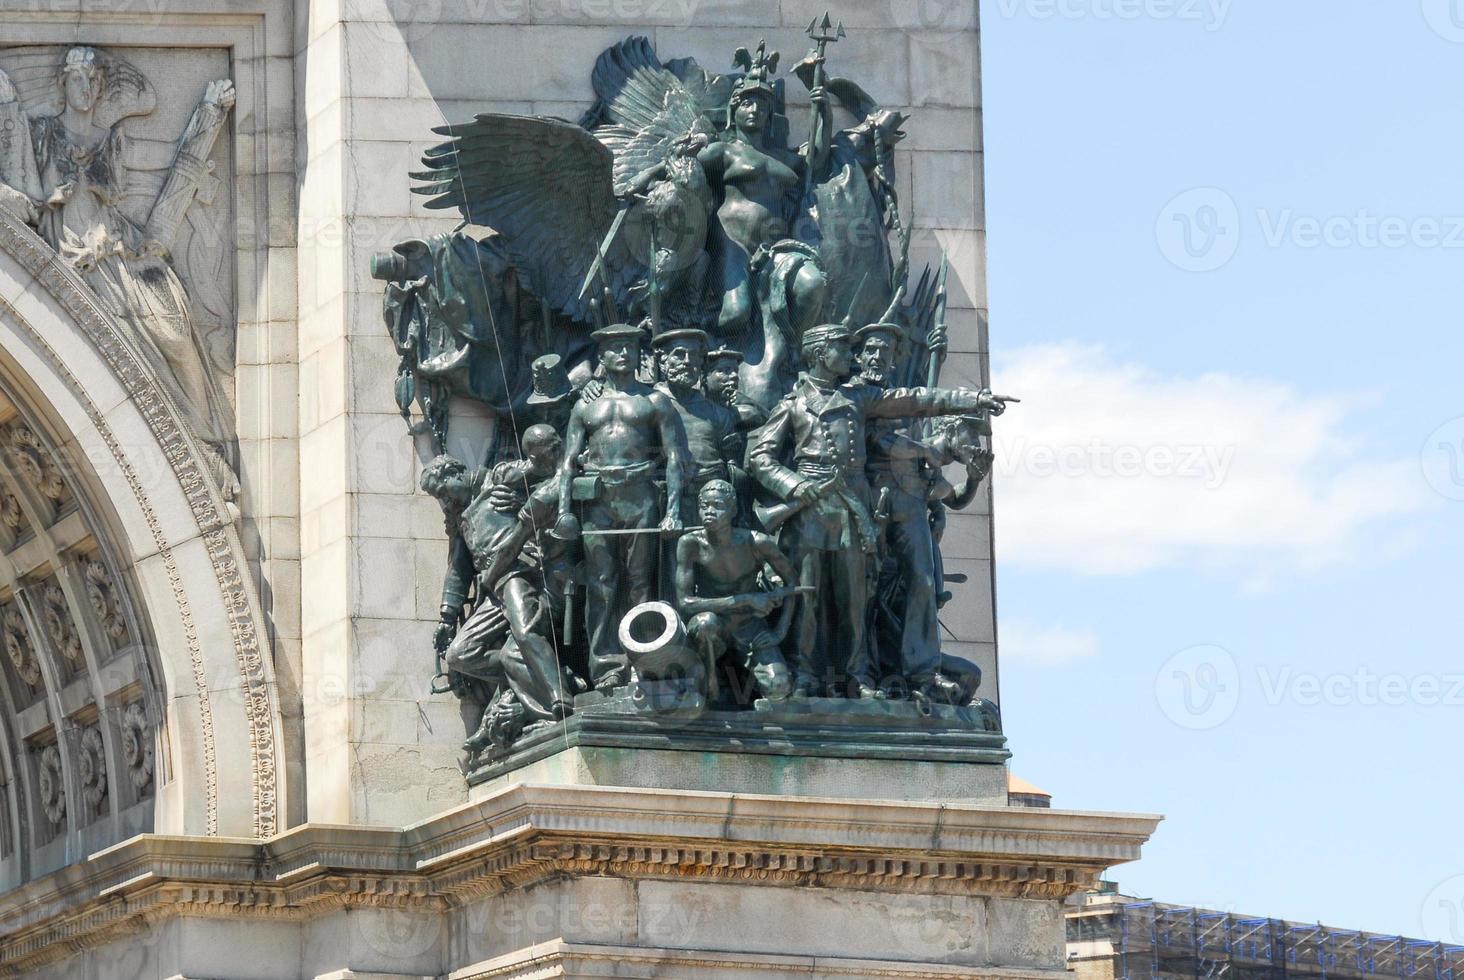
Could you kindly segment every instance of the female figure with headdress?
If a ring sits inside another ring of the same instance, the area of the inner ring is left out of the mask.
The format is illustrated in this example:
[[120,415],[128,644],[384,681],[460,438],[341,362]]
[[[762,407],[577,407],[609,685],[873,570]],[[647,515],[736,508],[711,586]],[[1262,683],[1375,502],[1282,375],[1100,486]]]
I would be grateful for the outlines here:
[[[98,115],[109,85],[106,60],[93,47],[70,48],[55,79],[62,98],[61,112],[31,119],[31,136],[39,180],[38,223],[41,236],[74,268],[119,321],[130,328],[142,354],[153,362],[157,375],[173,388],[174,399],[193,433],[210,451],[218,483],[230,498],[238,485],[228,460],[234,435],[231,409],[217,380],[210,371],[191,316],[187,294],[169,259],[167,237],[155,225],[172,226],[174,203],[165,222],[156,207],[146,228],[133,224],[120,209],[129,179],[124,162],[126,139],[116,122]],[[231,83],[211,82],[180,149],[173,173],[158,203],[174,201],[203,165],[189,150],[191,136],[202,135],[210,147],[235,97]],[[144,80],[123,78],[143,91]],[[146,92],[144,112],[151,108],[151,92]]]
[[[756,57],[739,48],[735,60],[746,71],[733,90],[728,108],[728,126],[721,138],[700,151],[699,159],[720,199],[711,230],[711,250],[716,269],[715,280],[722,292],[717,334],[727,338],[742,338],[757,307],[753,268],[768,247],[790,235],[791,215],[799,208],[799,192],[809,165],[808,157],[774,143],[769,135],[777,100],[770,78],[780,57],[760,43]],[[826,96],[817,89],[809,96],[818,105]]]

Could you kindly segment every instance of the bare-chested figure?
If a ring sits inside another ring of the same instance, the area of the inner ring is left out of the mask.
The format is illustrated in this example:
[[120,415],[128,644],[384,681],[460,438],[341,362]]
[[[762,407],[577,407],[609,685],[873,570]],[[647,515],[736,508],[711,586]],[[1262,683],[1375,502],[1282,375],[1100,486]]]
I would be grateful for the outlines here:
[[[737,337],[748,324],[755,308],[752,266],[757,250],[789,235],[788,197],[803,178],[809,165],[808,156],[775,144],[769,136],[777,97],[770,81],[779,57],[760,46],[756,59],[747,61],[748,72],[739,82],[729,102],[729,130],[698,153],[698,158],[719,198],[710,242],[714,265],[712,277],[723,295],[717,330],[720,337]],[[821,107],[828,98],[821,86],[810,93],[810,99]],[[808,153],[827,153],[827,137],[825,133]]]
[[[737,499],[731,483],[716,479],[703,486],[698,499],[702,530],[688,532],[678,543],[676,557],[676,590],[679,609],[688,619],[688,633],[715,680],[718,660],[731,647],[741,654],[762,695],[771,700],[782,700],[791,694],[792,679],[779,647],[789,627],[795,604],[792,600],[797,584],[797,570],[768,534],[731,526]],[[767,566],[786,584],[782,590],[768,592],[761,587],[759,577]],[[781,602],[781,611],[777,623],[770,627],[766,618]]]
[[[670,534],[683,526],[677,507],[667,507],[663,519],[657,465],[664,458],[667,500],[680,500],[683,480],[680,422],[669,397],[638,380],[642,331],[634,325],[616,324],[593,332],[605,376],[600,396],[576,404],[569,418],[564,462],[559,475],[559,518],[554,533],[563,540],[578,536],[580,523],[571,510],[579,502],[585,531],[586,617],[589,680],[600,690],[618,686],[629,681],[629,664],[617,638],[618,623],[629,608],[652,598],[658,545],[655,527]],[[653,533],[604,534],[608,531],[649,531]]]

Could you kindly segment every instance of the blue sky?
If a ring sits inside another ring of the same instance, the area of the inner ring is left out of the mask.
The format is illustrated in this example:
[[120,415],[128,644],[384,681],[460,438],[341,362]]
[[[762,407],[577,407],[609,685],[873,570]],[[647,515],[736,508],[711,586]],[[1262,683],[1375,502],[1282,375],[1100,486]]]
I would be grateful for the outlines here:
[[1003,710],[1018,772],[1070,808],[1150,811],[1168,815],[1142,861],[1113,873],[1130,895],[1464,943],[1464,576],[1464,462],[1449,468],[1464,446],[1464,114],[1464,0],[982,0],[990,302],[996,387],[1026,400],[1001,420],[1006,458],[995,487]]

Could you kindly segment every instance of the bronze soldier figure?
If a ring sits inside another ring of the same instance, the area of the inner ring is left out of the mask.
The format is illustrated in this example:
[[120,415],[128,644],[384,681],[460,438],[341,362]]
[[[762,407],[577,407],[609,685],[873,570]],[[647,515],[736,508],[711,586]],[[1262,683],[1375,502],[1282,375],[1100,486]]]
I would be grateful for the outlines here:
[[[557,487],[552,478],[560,466],[563,440],[547,425],[530,426],[522,441],[524,460],[495,466],[491,473],[471,472],[452,456],[438,456],[423,469],[422,489],[438,499],[453,526],[450,567],[444,586],[440,624],[434,641],[449,670],[486,682],[500,692],[486,708],[480,728],[463,746],[472,751],[482,750],[506,723],[505,713],[517,715],[521,725],[560,720],[568,714],[571,697],[551,631],[553,604],[548,586],[562,564],[562,554],[542,554],[538,548],[504,547],[519,525],[530,521],[546,528],[557,502]],[[519,516],[494,507],[494,487],[524,482],[534,488]],[[471,585],[475,585],[475,604],[459,626]]]
[[[867,565],[876,549],[876,533],[871,513],[871,491],[865,474],[867,419],[947,415],[976,411],[995,403],[990,391],[967,389],[900,388],[885,390],[863,383],[845,384],[853,368],[850,330],[842,324],[828,324],[807,330],[803,339],[803,358],[808,367],[755,436],[749,451],[749,469],[767,490],[797,507],[788,519],[784,545],[798,569],[801,584],[817,587],[818,595],[800,602],[794,650],[795,695],[816,695],[824,690],[866,698],[882,696],[867,640]],[[841,656],[844,662],[820,663],[820,657]]]
[[653,338],[661,379],[655,388],[666,395],[680,418],[686,469],[683,475],[683,495],[680,502],[682,520],[695,519],[699,490],[712,480],[729,478],[728,460],[741,459],[746,442],[738,427],[738,417],[732,409],[707,397],[702,388],[704,366],[710,337],[701,329],[687,328],[666,331]]
[[704,373],[705,379],[704,385],[706,394],[713,400],[737,412],[739,428],[745,431],[756,429],[766,422],[768,415],[767,411],[740,392],[739,368],[744,360],[744,355],[734,348],[723,346],[707,353]]
[[638,380],[642,332],[638,326],[617,323],[593,332],[604,376],[602,393],[593,400],[578,402],[571,412],[559,481],[559,515],[554,534],[564,541],[578,537],[582,529],[572,510],[573,503],[581,504],[584,529],[584,555],[587,598],[585,614],[590,681],[601,690],[629,682],[629,663],[616,637],[620,620],[631,607],[652,598],[658,550],[654,528],[668,533],[681,529],[682,523],[677,506],[662,507],[655,466],[663,459],[667,499],[681,500],[684,468],[680,422],[671,398]]
[[[911,691],[953,704],[961,695],[960,685],[942,673],[935,574],[937,559],[928,503],[929,480],[924,463],[930,450],[910,435],[909,423],[903,419],[876,419],[869,422],[867,470],[871,484],[884,495],[881,569],[876,586],[872,647]],[[874,323],[858,330],[860,383],[882,390],[888,387],[906,337],[898,324]]]

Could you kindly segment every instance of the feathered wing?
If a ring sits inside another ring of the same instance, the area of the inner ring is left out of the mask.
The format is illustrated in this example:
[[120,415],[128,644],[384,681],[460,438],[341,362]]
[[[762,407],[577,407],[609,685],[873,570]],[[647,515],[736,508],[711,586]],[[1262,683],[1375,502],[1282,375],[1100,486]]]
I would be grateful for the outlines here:
[[648,39],[637,35],[608,48],[599,56],[592,74],[592,85],[600,102],[598,116],[602,123],[594,129],[595,136],[614,154],[614,188],[618,195],[626,195],[637,176],[667,160],[675,144],[695,132],[713,133],[711,121],[704,116],[699,99],[675,74],[663,67]]
[[[469,223],[491,227],[532,291],[574,319],[589,320],[591,291],[580,297],[582,283],[620,207],[612,185],[614,158],[610,149],[582,127],[562,119],[485,113],[466,125],[439,127],[433,131],[452,138],[423,155],[426,170],[410,175],[423,183],[412,191],[429,197],[428,209],[457,209]],[[644,272],[644,263],[626,254],[622,246],[612,242],[604,273],[617,299],[623,301],[630,284]]]

